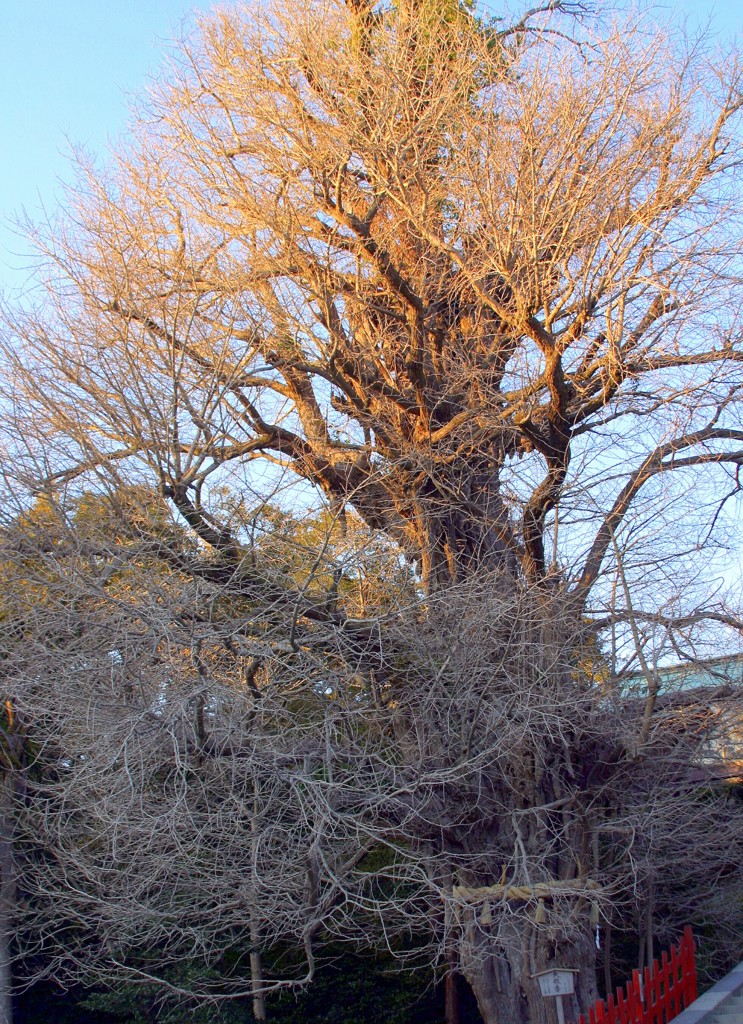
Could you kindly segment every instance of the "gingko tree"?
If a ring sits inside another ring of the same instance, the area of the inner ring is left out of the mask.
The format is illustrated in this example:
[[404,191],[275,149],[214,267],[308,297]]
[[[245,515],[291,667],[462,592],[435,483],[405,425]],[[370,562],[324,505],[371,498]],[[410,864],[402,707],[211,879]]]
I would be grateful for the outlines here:
[[[641,923],[643,950],[676,925],[666,893],[671,864],[683,862],[690,892],[701,877],[726,879],[739,855],[740,827],[711,782],[719,735],[734,721],[738,689],[728,681],[692,696],[664,692],[659,665],[733,648],[742,622],[719,582],[743,452],[740,422],[738,117],[742,76],[735,54],[715,55],[642,19],[583,23],[558,3],[514,21],[488,20],[468,5],[410,0],[384,6],[361,2],[232,8],[205,18],[137,114],[133,131],[102,172],[83,160],[67,213],[37,232],[46,295],[5,313],[6,559],[65,581],[58,599],[38,606],[66,629],[37,629],[33,647],[15,648],[5,678],[15,701],[53,733],[61,754],[23,820],[51,852],[28,874],[32,917],[53,904],[61,928],[33,926],[58,972],[123,972],[152,982],[190,951],[213,965],[247,935],[251,949],[211,986],[208,973],[183,988],[216,999],[253,991],[261,1020],[261,993],[310,981],[324,941],[383,942],[399,956],[465,976],[487,1024],[548,1020],[535,975],[553,965],[579,968],[576,1005],[584,1010],[596,996],[597,943],[618,918]],[[9,495],[44,494],[58,525],[35,536],[32,561]],[[93,495],[112,512],[81,518],[81,495]],[[302,528],[303,511],[321,503],[325,511]]]

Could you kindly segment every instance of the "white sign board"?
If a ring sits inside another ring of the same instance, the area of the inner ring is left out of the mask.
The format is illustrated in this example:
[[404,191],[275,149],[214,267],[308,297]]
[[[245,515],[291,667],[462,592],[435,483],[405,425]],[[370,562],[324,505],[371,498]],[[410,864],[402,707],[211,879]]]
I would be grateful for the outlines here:
[[575,974],[579,971],[572,969],[555,969],[534,975],[539,981],[541,996],[558,996],[574,993]]

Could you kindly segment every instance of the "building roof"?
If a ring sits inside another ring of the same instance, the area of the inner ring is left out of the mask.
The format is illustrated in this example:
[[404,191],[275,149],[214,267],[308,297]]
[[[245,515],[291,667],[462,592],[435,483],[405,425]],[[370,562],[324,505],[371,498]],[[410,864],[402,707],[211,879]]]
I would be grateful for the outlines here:
[[[659,694],[691,690],[703,687],[716,687],[728,685],[743,685],[743,653],[661,667],[656,670],[660,681]],[[647,682],[643,672],[634,672],[618,677],[621,690],[629,695],[639,688],[647,689]]]

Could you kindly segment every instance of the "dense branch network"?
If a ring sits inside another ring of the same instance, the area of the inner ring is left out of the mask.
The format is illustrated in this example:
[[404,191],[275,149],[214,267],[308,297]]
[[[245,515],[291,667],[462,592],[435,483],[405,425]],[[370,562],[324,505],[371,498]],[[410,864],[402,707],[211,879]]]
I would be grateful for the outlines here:
[[[570,480],[571,453],[613,417],[619,440],[667,388],[665,431],[696,405],[731,404],[741,356],[729,338],[711,346],[696,328],[696,312],[729,257],[714,214],[695,231],[691,220],[717,202],[728,162],[728,124],[741,103],[736,73],[721,86],[712,116],[690,115],[699,90],[692,59],[665,81],[658,76],[659,43],[635,54],[618,35],[594,44],[591,61],[571,42],[534,35],[526,46],[495,41],[471,14],[424,11],[425,31],[399,6],[391,33],[371,10],[334,11],[323,35],[309,22],[215,20],[187,54],[181,81],[161,95],[160,126],[135,157],[121,157],[119,181],[95,183],[79,240],[69,239],[70,253],[54,252],[74,279],[81,298],[62,349],[43,327],[33,334],[39,353],[52,358],[38,402],[86,451],[79,470],[137,456],[155,468],[164,492],[205,542],[227,551],[234,541],[207,514],[199,498],[205,480],[231,466],[268,459],[284,465],[398,541],[432,588],[462,579],[479,565],[499,566],[536,581],[548,571],[544,531]],[[126,367],[127,389],[106,390],[109,374]],[[694,375],[701,366],[714,375],[714,393]],[[595,544],[581,585],[596,576]],[[636,469],[634,493],[648,474]]]
[[[732,676],[691,696],[663,690],[662,665],[671,656],[696,660],[742,628],[738,610],[709,583],[743,457],[736,261],[740,248],[734,153],[742,78],[732,57],[718,75],[697,47],[682,48],[630,21],[601,35],[568,17],[579,5],[549,2],[510,24],[485,22],[468,4],[405,1],[383,6],[362,1],[216,14],[205,19],[138,122],[136,146],[121,151],[104,174],[83,167],[73,218],[36,237],[47,258],[47,299],[5,315],[5,474],[0,657],[14,714],[40,736],[36,776],[23,775],[42,812],[19,800],[18,843],[27,863],[26,954],[50,953],[56,975],[119,971],[181,990],[173,972],[185,949],[202,953],[209,971],[224,967],[224,948],[250,937],[230,975],[199,975],[190,990],[214,999],[308,982],[323,942],[379,936],[400,956],[466,974],[487,1024],[544,1019],[535,973],[558,961],[581,963],[580,1004],[595,998],[596,929],[637,929],[652,954],[654,929],[676,926],[669,863],[690,892],[704,869],[728,886],[742,838],[718,785],[724,746],[739,713],[740,681]],[[284,943],[303,952],[300,964],[260,964]],[[60,891],[67,902],[57,924],[47,914]]]

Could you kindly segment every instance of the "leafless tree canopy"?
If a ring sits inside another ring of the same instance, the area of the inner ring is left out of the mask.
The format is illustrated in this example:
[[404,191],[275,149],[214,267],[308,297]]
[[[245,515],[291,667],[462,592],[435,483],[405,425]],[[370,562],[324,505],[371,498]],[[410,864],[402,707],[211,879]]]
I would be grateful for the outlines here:
[[[23,768],[17,849],[45,848],[25,865],[30,934],[58,973],[114,970],[154,977],[188,953],[211,963],[248,936],[251,960],[219,983],[222,996],[310,979],[323,940],[383,941],[401,955],[459,970],[470,980],[486,1024],[545,1020],[533,973],[555,963],[579,967],[578,1004],[595,999],[596,934],[628,920],[641,928],[643,953],[699,907],[683,901],[712,880],[719,897],[740,854],[740,824],[709,781],[720,738],[734,728],[738,688],[728,680],[693,696],[664,692],[659,664],[739,649],[740,617],[719,581],[743,453],[739,327],[739,64],[638,21],[583,24],[562,4],[492,24],[458,3],[405,0],[384,8],[361,2],[234,8],[205,18],[137,114],[131,135],[102,172],[83,160],[67,213],[37,232],[45,291],[5,314],[3,605],[3,683],[33,746],[37,772]],[[287,942],[304,951],[294,976],[268,971],[259,954]]]

